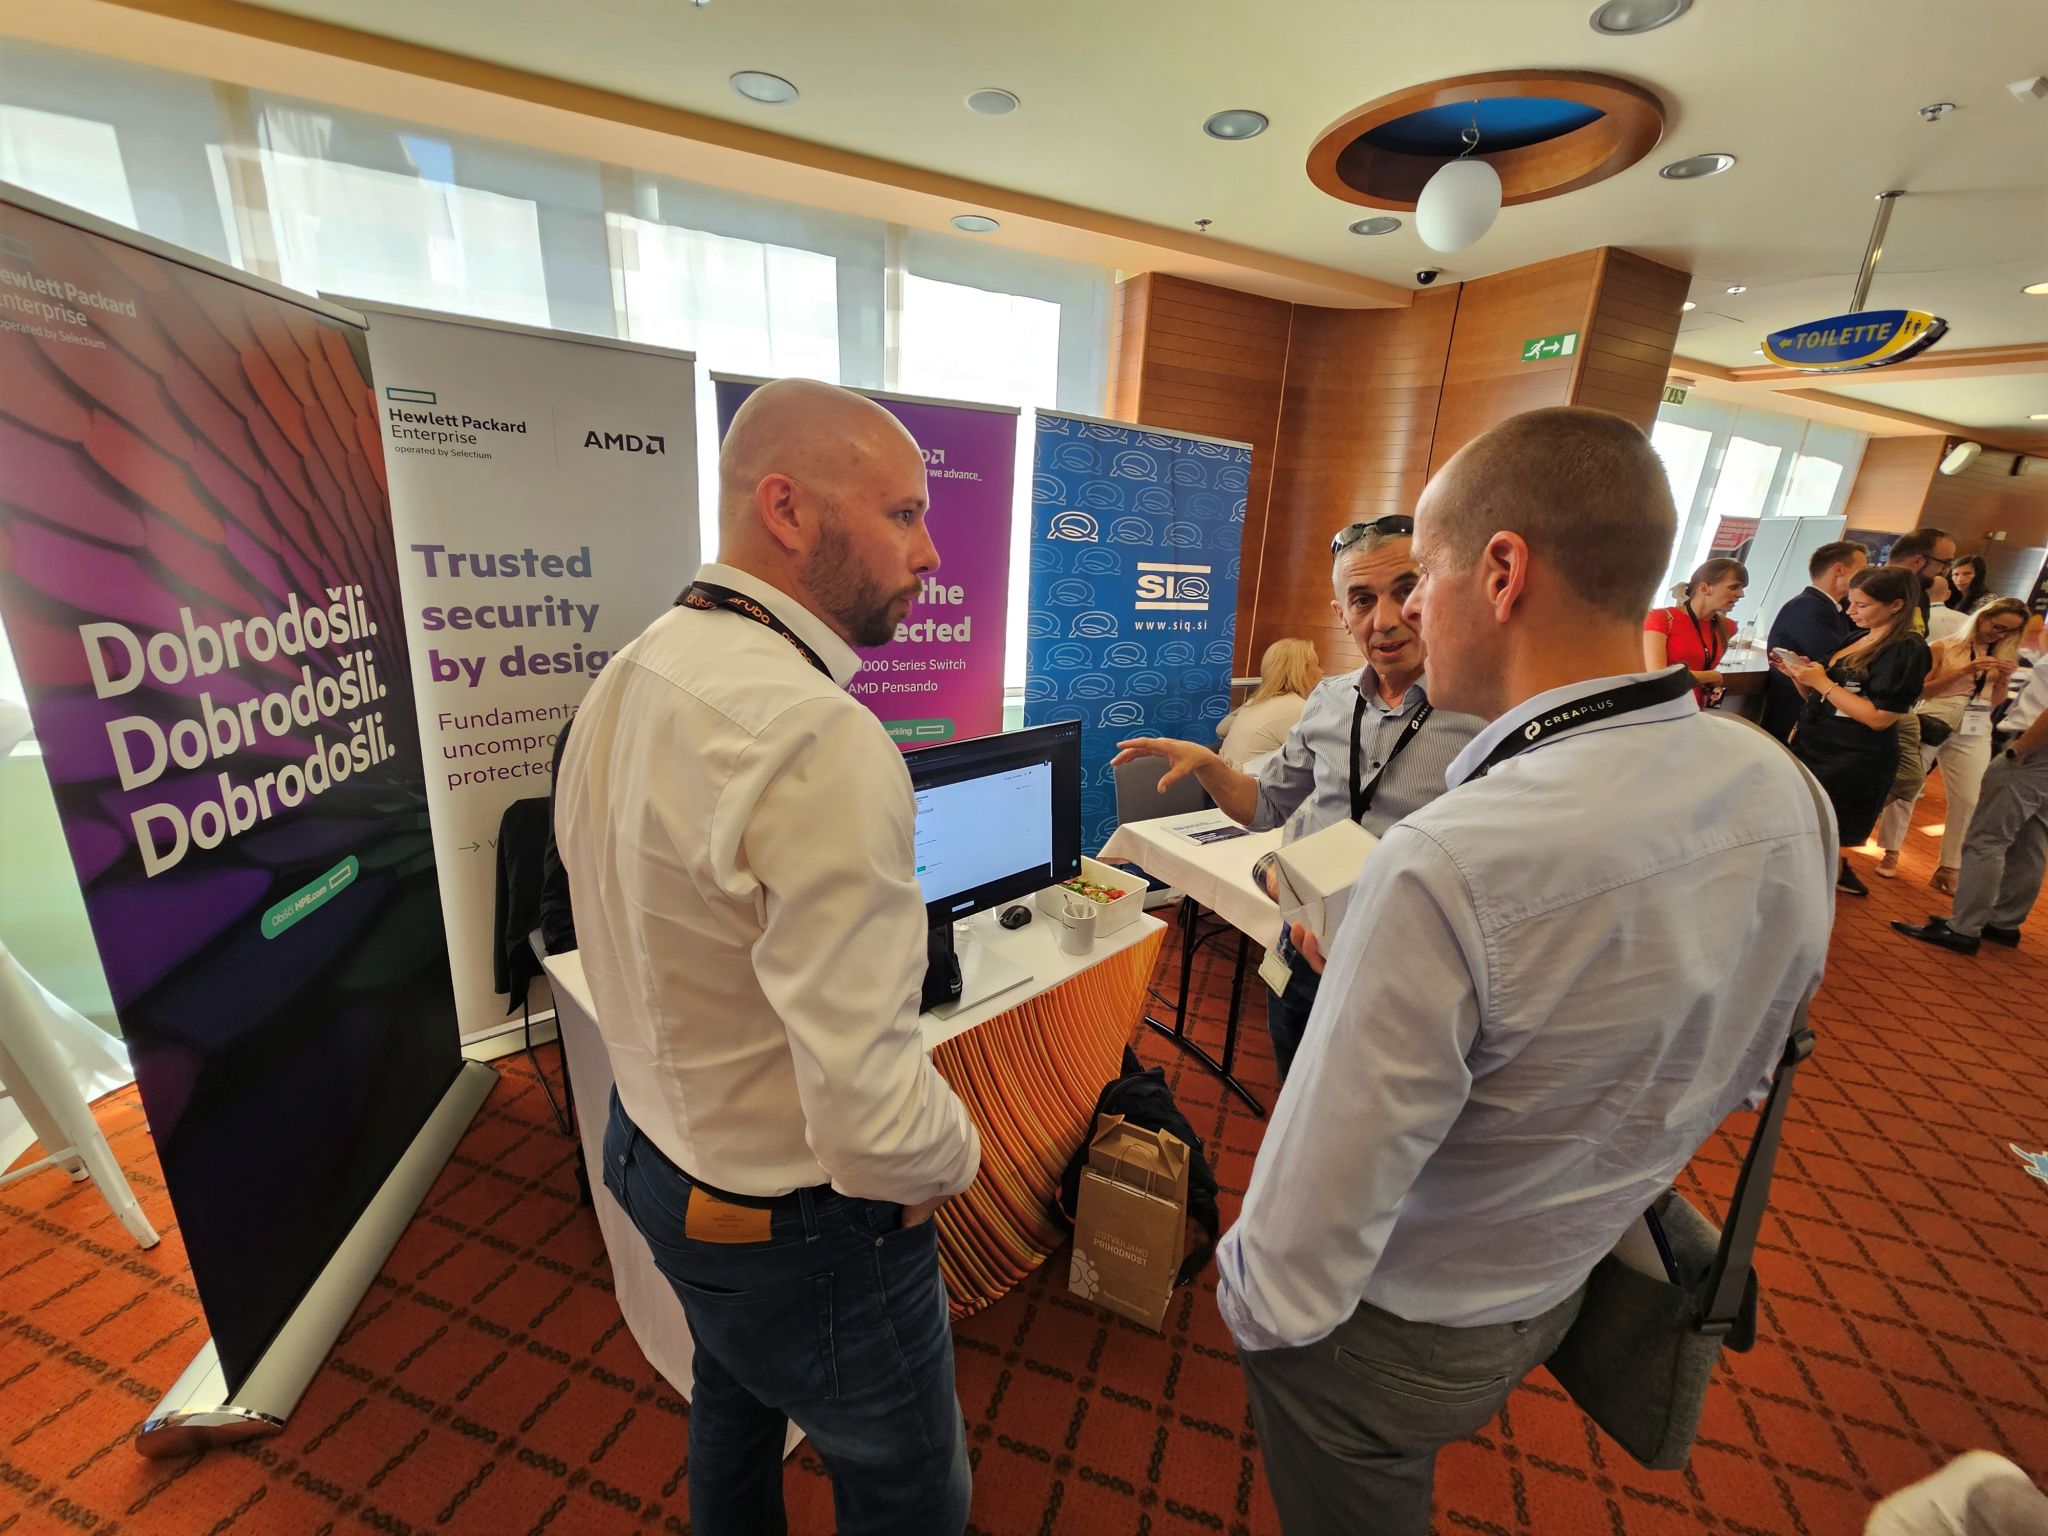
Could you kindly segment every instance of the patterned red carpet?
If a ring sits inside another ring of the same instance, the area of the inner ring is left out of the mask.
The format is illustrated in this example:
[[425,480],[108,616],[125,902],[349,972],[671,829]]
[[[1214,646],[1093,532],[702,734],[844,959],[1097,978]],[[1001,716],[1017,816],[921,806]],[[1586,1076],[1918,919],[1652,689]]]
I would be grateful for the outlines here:
[[[102,1120],[164,1242],[139,1254],[90,1190],[49,1172],[0,1192],[0,1531],[309,1536],[356,1531],[526,1533],[687,1532],[683,1405],[622,1332],[593,1218],[576,1204],[571,1155],[523,1061],[506,1074],[283,1435],[259,1446],[167,1463],[143,1462],[129,1445],[136,1425],[189,1359],[202,1325],[137,1103],[125,1094],[102,1105]],[[1764,1250],[1765,1339],[1721,1375],[1690,1470],[1649,1475],[1600,1438],[1540,1372],[1481,1440],[1446,1453],[1439,1483],[1437,1531],[1552,1536],[1851,1536],[1873,1500],[1967,1447],[1990,1447],[2048,1475],[2048,1185],[2028,1178],[2007,1143],[2048,1149],[2048,918],[2024,949],[1959,960],[1891,935],[1885,920],[1943,908],[1925,889],[1933,841],[1915,830],[1906,878],[1842,905],[1829,980],[1815,1015],[1823,1043],[1794,1108]],[[1069,1298],[1057,1257],[1020,1291],[959,1328],[959,1382],[977,1469],[973,1528],[990,1536],[1172,1536],[1276,1530],[1235,1364],[1208,1285],[1180,1297],[1160,1339]],[[1245,1185],[1263,1126],[1147,1030],[1139,1051],[1166,1064],[1219,1169],[1227,1221]],[[1718,1209],[1729,1194],[1747,1125],[1741,1116],[1695,1162],[1691,1191]],[[801,1453],[787,1471],[794,1532],[829,1531],[829,1493],[819,1466]],[[1198,971],[1206,1037],[1219,1039],[1228,970],[1214,962]],[[1271,1062],[1258,1022],[1246,1030],[1245,1076],[1271,1094]]]

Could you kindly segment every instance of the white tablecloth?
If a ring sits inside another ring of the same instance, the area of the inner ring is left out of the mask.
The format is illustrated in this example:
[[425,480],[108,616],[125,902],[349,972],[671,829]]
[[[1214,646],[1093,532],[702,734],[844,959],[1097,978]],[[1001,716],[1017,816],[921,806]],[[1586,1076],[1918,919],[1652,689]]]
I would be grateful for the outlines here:
[[1189,834],[1236,826],[1224,812],[1216,810],[1123,824],[1098,855],[1104,861],[1132,864],[1177,888],[1265,947],[1277,944],[1282,924],[1278,906],[1252,882],[1251,868],[1265,854],[1279,847],[1282,833],[1276,830],[1205,843],[1194,841]]

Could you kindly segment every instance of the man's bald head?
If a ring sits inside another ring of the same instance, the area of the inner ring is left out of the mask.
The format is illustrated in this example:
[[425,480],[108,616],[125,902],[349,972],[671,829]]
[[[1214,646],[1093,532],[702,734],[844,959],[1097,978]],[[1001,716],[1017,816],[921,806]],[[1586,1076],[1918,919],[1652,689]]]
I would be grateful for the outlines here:
[[757,498],[764,480],[779,476],[794,480],[834,505],[860,490],[901,487],[912,477],[923,495],[923,459],[915,441],[898,420],[880,405],[851,391],[818,381],[790,378],[761,385],[742,403],[725,435],[720,456],[720,523],[722,544],[746,543],[760,522]]
[[1654,599],[1676,533],[1676,515],[1663,465],[1643,432],[1616,414],[1580,406],[1530,410],[1495,426],[1459,450],[1428,487],[1417,515],[1440,559],[1455,569],[1468,568],[1494,533],[1519,534],[1533,558],[1561,572],[1578,598],[1606,614],[1639,619]]
[[927,489],[923,456],[909,432],[883,407],[846,389],[806,380],[788,379],[762,385],[742,404],[726,433],[720,456],[720,559],[797,596],[855,647],[887,644],[917,597],[922,577],[938,567],[939,559],[926,527]]

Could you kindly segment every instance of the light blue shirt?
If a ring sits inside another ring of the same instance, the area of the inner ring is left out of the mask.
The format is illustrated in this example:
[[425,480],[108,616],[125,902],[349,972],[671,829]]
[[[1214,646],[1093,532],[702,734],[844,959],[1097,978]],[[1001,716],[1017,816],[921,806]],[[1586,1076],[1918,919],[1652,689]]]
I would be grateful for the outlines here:
[[[1350,769],[1354,719],[1361,696],[1367,705],[1357,725],[1361,746],[1360,783],[1370,783],[1427,697],[1425,677],[1409,687],[1399,708],[1390,710],[1380,697],[1377,677],[1368,667],[1322,680],[1311,692],[1296,724],[1259,773],[1257,808],[1248,826],[1256,832],[1284,826],[1283,842],[1289,843],[1351,818]],[[1482,727],[1478,718],[1437,709],[1387,768],[1359,825],[1376,836],[1442,794],[1448,765]]]
[[1495,744],[1548,710],[1631,680],[1609,677],[1542,694],[1500,717],[1470,743],[1449,770],[1451,791],[1389,830],[1367,862],[1334,943],[1304,1041],[1265,1138],[1240,1218],[1219,1247],[1219,1306],[1239,1344],[1254,1350],[1308,1344],[1328,1335],[1364,1301],[1411,1321],[1470,1326],[1529,1320],[1565,1300],[1730,1113],[1770,1077],[1798,1005],[1819,983],[1832,921],[1836,829],[1802,769],[1776,741],[1741,722],[1700,712],[1691,696],[1554,735],[1470,780]]

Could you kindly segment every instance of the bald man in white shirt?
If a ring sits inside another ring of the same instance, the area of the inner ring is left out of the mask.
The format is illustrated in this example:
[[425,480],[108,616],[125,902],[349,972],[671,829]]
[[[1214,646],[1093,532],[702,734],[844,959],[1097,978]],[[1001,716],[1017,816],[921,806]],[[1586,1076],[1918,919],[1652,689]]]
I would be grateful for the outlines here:
[[918,1017],[927,923],[913,861],[914,800],[901,755],[874,714],[843,690],[862,665],[854,647],[886,644],[938,556],[926,529],[927,485],[919,447],[886,410],[834,386],[788,379],[760,387],[735,415],[720,456],[720,564],[705,565],[677,604],[605,667],[578,716],[563,759],[555,820],[585,967],[616,1080],[602,1174],[680,1297],[695,1343],[688,1485],[692,1527],[703,1536],[784,1532],[781,1457],[788,1420],[802,1428],[832,1476],[838,1532],[958,1536],[967,1519],[970,1479],[932,1211],[974,1179],[980,1155],[976,1128],[925,1052]]

